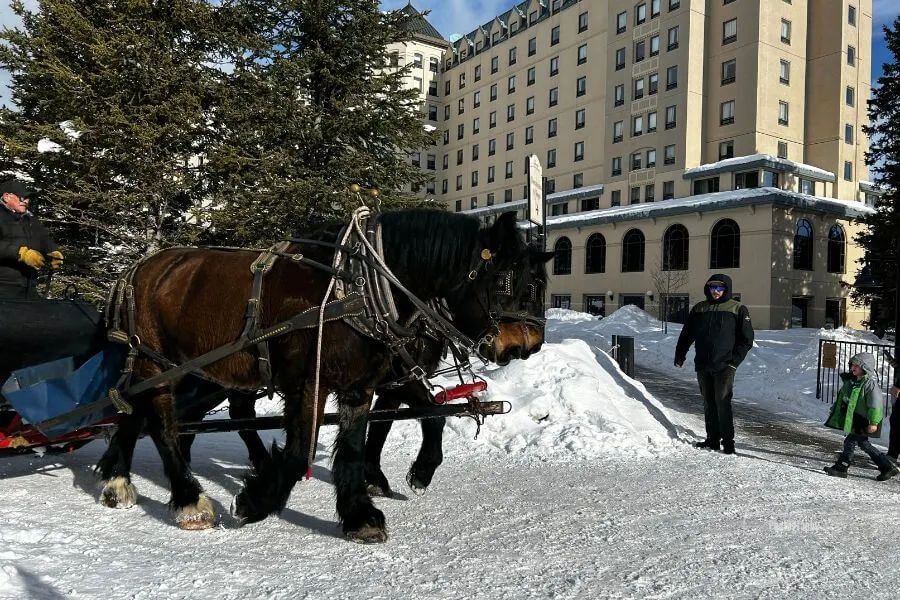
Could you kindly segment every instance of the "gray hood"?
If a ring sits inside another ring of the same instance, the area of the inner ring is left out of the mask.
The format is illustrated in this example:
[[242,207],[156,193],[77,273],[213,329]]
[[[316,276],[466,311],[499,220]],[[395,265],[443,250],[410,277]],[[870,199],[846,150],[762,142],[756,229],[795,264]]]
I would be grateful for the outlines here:
[[852,356],[849,360],[849,364],[858,364],[867,374],[874,374],[876,370],[876,358],[873,353],[866,352],[862,352]]

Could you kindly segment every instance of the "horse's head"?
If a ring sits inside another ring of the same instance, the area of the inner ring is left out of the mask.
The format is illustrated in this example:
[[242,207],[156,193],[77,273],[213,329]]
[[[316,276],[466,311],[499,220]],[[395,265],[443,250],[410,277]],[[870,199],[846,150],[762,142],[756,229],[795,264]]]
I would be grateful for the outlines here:
[[525,244],[516,223],[516,212],[507,212],[500,216],[492,226],[481,230],[480,235],[483,245],[476,266],[469,274],[474,290],[465,306],[457,309],[458,317],[455,321],[468,329],[480,327],[476,348],[480,356],[503,365],[515,358],[526,358],[540,349],[544,339],[545,320],[544,315],[544,294],[546,287],[546,274],[545,263],[553,257],[553,253],[546,253]]

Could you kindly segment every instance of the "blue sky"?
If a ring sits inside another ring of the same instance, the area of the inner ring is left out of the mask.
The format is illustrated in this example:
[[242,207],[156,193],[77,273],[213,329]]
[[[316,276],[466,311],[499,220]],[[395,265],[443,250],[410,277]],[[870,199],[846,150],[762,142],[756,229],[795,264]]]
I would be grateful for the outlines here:
[[[454,33],[464,34],[474,30],[476,26],[487,22],[495,16],[510,9],[517,0],[413,0],[412,5],[420,11],[431,11],[427,16],[430,23],[438,29],[445,38]],[[881,73],[881,66],[889,57],[883,38],[882,25],[891,23],[900,13],[900,0],[873,0],[873,18],[874,22],[873,33],[872,81],[874,86]],[[407,0],[382,0],[382,7],[386,9],[400,8],[407,4]]]

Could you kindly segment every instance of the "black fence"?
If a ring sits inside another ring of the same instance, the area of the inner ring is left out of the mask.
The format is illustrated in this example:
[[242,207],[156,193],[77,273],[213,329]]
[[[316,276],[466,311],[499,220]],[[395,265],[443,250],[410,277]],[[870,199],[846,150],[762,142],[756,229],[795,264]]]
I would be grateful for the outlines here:
[[841,373],[849,371],[849,360],[851,356],[861,352],[871,352],[875,357],[876,361],[875,378],[885,395],[885,404],[889,413],[892,404],[889,391],[893,381],[894,372],[887,354],[893,350],[894,345],[819,339],[819,345],[817,371],[816,399],[831,403],[835,400],[836,395],[843,383],[840,377]]
[[614,335],[612,337],[612,355],[616,360],[621,370],[628,376],[633,378],[635,374],[634,353],[634,338],[631,336]]

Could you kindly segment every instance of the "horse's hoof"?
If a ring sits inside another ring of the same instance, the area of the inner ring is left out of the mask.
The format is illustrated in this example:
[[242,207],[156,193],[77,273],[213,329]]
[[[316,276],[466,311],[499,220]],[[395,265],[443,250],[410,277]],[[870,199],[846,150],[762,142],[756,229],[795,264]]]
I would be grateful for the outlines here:
[[242,488],[240,492],[233,498],[230,508],[230,513],[237,521],[239,527],[264,520],[269,514],[255,510],[253,506],[249,501],[247,497],[246,489]]
[[387,541],[388,537],[387,531],[384,527],[380,527],[369,525],[363,525],[360,529],[353,531],[346,531],[345,534],[348,539],[356,543],[364,544],[383,543]]
[[103,505],[110,508],[116,508],[127,509],[133,507],[137,502],[137,491],[135,486],[126,477],[116,477],[107,481],[104,486],[99,497],[98,501]]
[[378,484],[372,483],[367,484],[367,492],[370,497],[380,497],[391,498],[393,497],[393,493],[389,486],[383,486]]
[[414,493],[419,496],[424,495],[430,482],[427,483],[420,479],[414,468],[410,468],[406,477],[407,484]]
[[196,504],[184,506],[176,510],[176,515],[175,519],[176,523],[181,529],[192,530],[199,530],[206,529],[216,526],[217,519],[213,505],[207,496],[201,494]]

